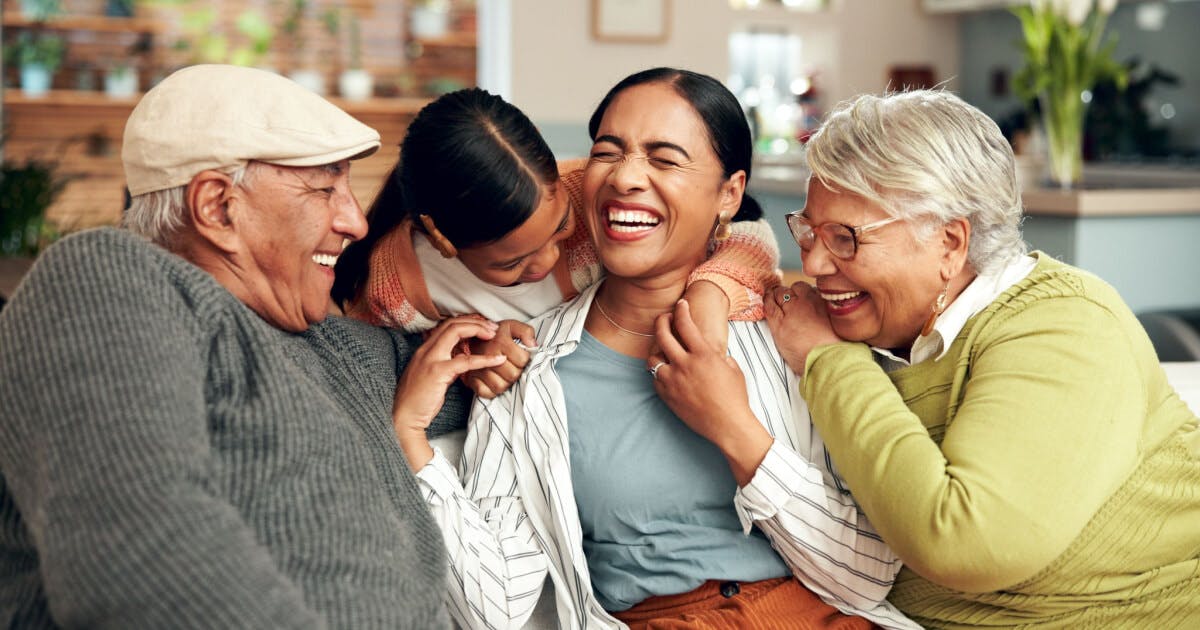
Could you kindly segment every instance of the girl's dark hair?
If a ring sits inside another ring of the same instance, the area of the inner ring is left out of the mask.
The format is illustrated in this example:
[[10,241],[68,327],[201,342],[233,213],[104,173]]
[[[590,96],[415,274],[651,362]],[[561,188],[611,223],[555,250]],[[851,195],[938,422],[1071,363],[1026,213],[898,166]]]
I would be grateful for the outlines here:
[[370,256],[379,240],[398,226],[404,218],[427,214],[450,242],[460,249],[496,241],[524,223],[541,202],[542,187],[558,182],[557,164],[552,152],[531,121],[521,111],[498,96],[474,87],[445,94],[421,109],[408,128],[400,149],[400,156],[368,210],[369,231],[364,239],[350,244],[338,259],[331,296],[340,306],[356,297],[366,281]]
[[[750,181],[752,165],[752,138],[750,128],[740,104],[731,92],[715,78],[688,70],[659,67],[638,72],[623,79],[609,91],[591,116],[588,127],[590,137],[595,140],[603,117],[610,104],[621,92],[636,86],[655,83],[670,85],[679,95],[690,103],[704,123],[713,149],[727,177],[740,170],[745,171],[747,187]],[[744,193],[740,207],[733,221],[758,220],[763,216],[762,207],[748,194]]]

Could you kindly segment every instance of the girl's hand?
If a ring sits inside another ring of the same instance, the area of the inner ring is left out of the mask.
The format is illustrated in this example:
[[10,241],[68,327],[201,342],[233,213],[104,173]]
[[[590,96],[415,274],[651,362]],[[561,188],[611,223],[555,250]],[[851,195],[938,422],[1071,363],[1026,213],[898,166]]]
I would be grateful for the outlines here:
[[489,339],[474,339],[470,341],[471,354],[502,355],[506,360],[498,365],[468,372],[463,381],[480,397],[490,399],[502,394],[517,380],[528,362],[530,355],[527,349],[536,347],[536,338],[531,326],[512,319],[499,322],[495,336]]
[[825,304],[813,286],[801,281],[787,287],[776,287],[764,296],[766,320],[781,356],[796,374],[803,376],[808,353],[815,347],[841,341],[834,331],[826,313]]
[[506,360],[504,355],[478,355],[454,354],[455,348],[462,340],[473,338],[490,339],[495,336],[498,326],[492,322],[469,316],[451,318],[443,321],[431,332],[425,341],[413,354],[398,382],[393,410],[393,425],[399,441],[414,471],[420,470],[434,456],[424,433],[444,403],[446,390],[462,374],[468,371],[498,366]]
[[660,315],[656,323],[656,334],[661,353],[652,353],[647,360],[647,366],[655,376],[655,389],[671,410],[693,430],[716,445],[724,454],[739,485],[749,483],[774,440],[750,410],[745,380],[738,365],[724,350],[705,338],[691,315],[687,300],[679,300],[673,314]]
[[708,281],[701,280],[693,283],[686,288],[683,297],[687,304],[692,318],[705,340],[722,353],[726,352],[728,345],[729,299],[717,285]]

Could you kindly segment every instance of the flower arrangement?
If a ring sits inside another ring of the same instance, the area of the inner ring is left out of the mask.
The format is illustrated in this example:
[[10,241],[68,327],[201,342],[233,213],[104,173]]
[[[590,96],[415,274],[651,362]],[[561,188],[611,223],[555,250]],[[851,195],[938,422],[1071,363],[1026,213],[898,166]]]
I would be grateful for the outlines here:
[[1025,63],[1014,78],[1014,86],[1018,94],[1029,103],[1036,101],[1039,106],[1049,154],[1050,177],[1061,186],[1070,187],[1081,180],[1083,128],[1091,88],[1101,80],[1111,79],[1122,89],[1126,81],[1125,68],[1112,59],[1116,43],[1116,35],[1103,36],[1107,20],[1118,0],[1031,0],[1030,5],[1014,7],[1012,11],[1021,21],[1024,37],[1022,44]]

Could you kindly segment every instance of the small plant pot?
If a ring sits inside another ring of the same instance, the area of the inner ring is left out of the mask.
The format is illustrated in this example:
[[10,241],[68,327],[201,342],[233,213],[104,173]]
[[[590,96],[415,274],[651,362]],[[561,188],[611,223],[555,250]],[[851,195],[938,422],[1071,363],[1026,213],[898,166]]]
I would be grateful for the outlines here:
[[135,4],[134,0],[107,0],[105,7],[105,15],[111,17],[133,17],[135,12]]
[[371,98],[373,94],[373,77],[364,69],[352,69],[343,71],[339,78],[339,92],[343,98],[352,101],[362,101]]
[[27,96],[32,97],[38,97],[43,96],[49,91],[52,81],[52,75],[43,64],[28,63],[20,65],[20,80],[22,92]]
[[420,6],[412,6],[409,12],[410,32],[412,36],[419,38],[427,38],[431,39],[445,37],[449,31],[449,12],[439,8],[432,8]]
[[46,18],[42,4],[39,0],[20,0],[20,7],[21,13],[24,17],[38,20]]
[[113,69],[108,71],[105,76],[105,92],[107,96],[115,98],[126,98],[134,96],[138,90],[138,75],[136,71],[128,68],[122,69]]
[[326,87],[323,75],[319,71],[308,69],[292,70],[288,76],[293,81],[317,94],[322,96],[326,94]]

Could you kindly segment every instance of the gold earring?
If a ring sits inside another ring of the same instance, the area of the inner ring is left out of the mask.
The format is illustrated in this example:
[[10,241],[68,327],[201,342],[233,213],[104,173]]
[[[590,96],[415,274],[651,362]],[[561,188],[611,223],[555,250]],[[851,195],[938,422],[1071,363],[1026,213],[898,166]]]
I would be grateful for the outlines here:
[[730,223],[730,217],[728,213],[721,213],[718,220],[718,224],[714,230],[713,239],[719,241],[727,240],[732,234],[732,229]]
[[928,336],[932,331],[937,319],[945,310],[949,285],[949,280],[946,284],[937,297],[931,307],[929,316],[925,322],[921,332],[921,336]]
[[453,258],[457,256],[457,251],[455,247],[437,228],[432,218],[426,214],[420,214],[419,219],[424,227],[426,232],[430,239],[431,243],[441,254],[445,258]]

